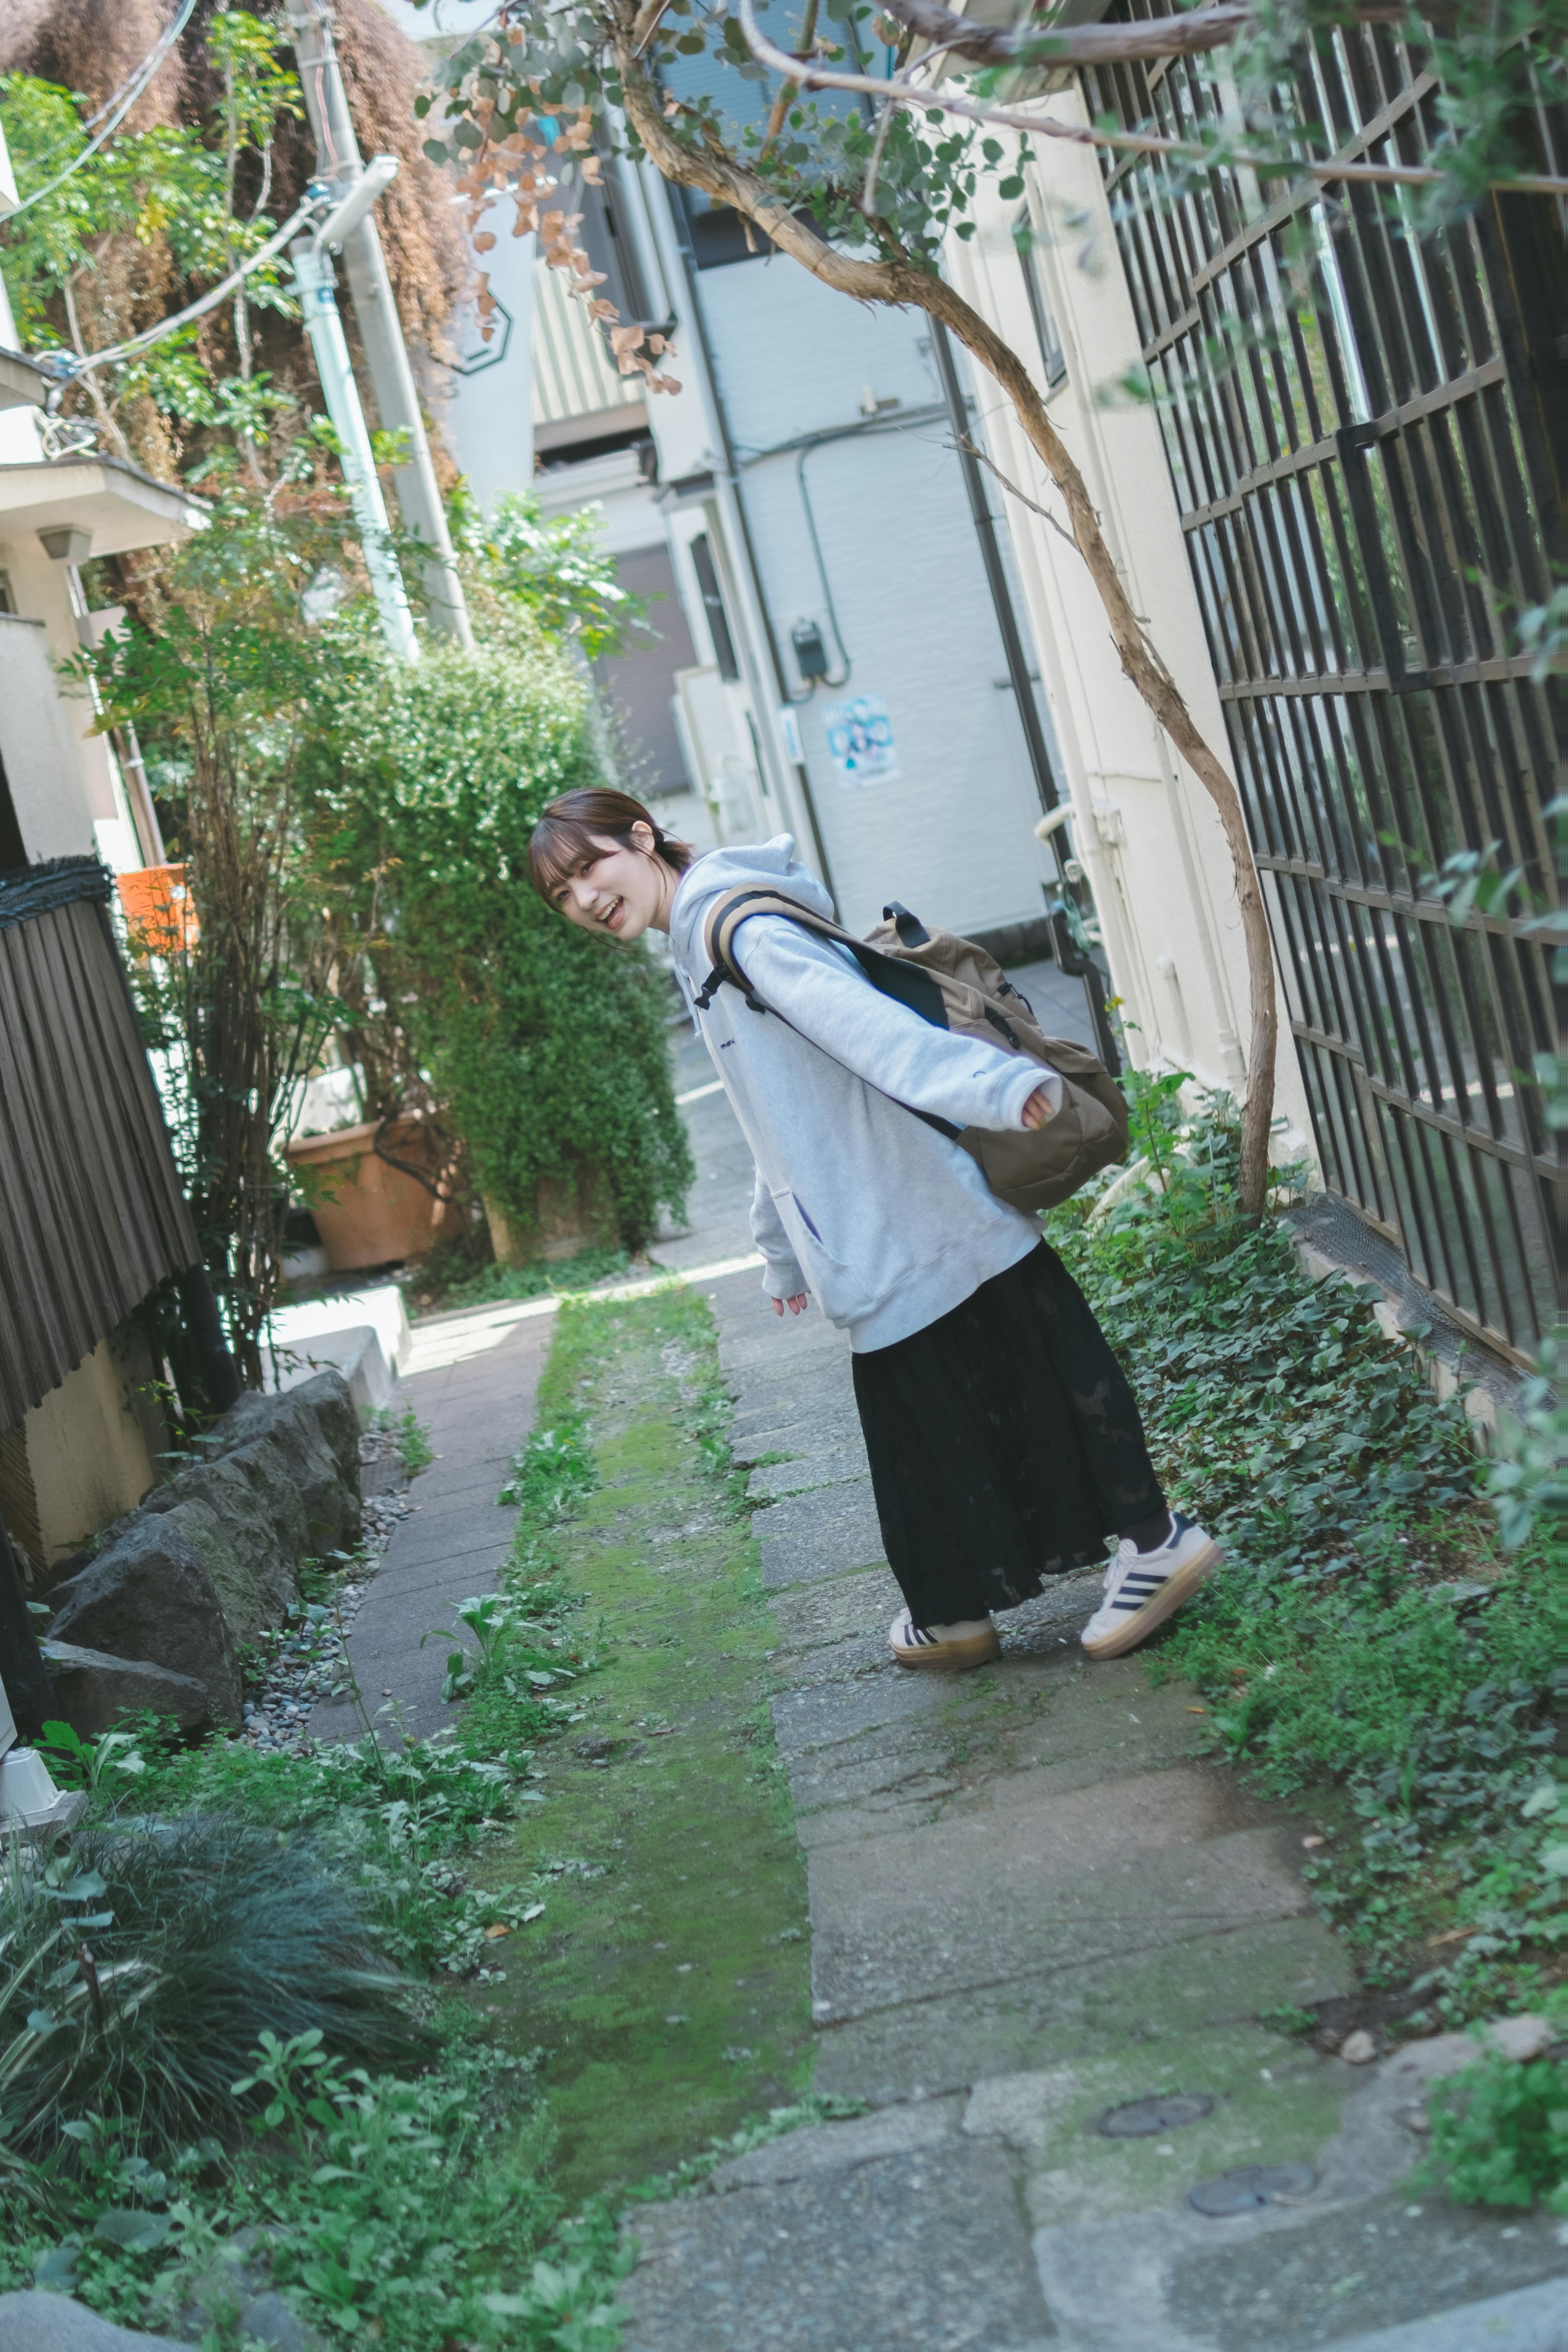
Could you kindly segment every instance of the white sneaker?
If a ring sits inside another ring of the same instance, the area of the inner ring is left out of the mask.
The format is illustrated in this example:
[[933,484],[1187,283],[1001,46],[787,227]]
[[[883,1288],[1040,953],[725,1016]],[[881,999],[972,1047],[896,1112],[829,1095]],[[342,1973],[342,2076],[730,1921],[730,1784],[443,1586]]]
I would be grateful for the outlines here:
[[1173,1511],[1168,1540],[1155,1549],[1140,1552],[1131,1538],[1124,1538],[1104,1577],[1105,1600],[1081,1633],[1081,1644],[1091,1657],[1113,1658],[1137,1646],[1196,1591],[1221,1556],[1221,1549],[1200,1526]]
[[1001,1654],[1000,1638],[990,1618],[927,1628],[917,1627],[906,1607],[889,1627],[889,1641],[895,1658],[901,1666],[962,1672],[997,1659]]

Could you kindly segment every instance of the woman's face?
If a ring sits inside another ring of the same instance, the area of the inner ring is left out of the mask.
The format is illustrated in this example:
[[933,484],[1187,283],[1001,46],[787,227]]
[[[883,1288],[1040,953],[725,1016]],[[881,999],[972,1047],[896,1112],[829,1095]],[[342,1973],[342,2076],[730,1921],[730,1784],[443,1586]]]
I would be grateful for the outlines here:
[[652,926],[663,927],[677,876],[653,854],[654,837],[650,826],[638,822],[633,828],[629,845],[605,835],[591,835],[595,847],[552,894],[552,904],[571,920],[591,932],[606,933],[623,943],[637,938]]

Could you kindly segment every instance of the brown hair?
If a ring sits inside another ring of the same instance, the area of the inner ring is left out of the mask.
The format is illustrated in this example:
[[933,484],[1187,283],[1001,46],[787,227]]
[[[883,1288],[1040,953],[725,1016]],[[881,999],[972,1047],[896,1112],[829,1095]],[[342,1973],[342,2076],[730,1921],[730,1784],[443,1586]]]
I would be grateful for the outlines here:
[[653,854],[679,875],[688,867],[694,855],[689,845],[666,835],[646,807],[626,793],[603,787],[573,789],[549,803],[533,829],[529,850],[531,877],[539,895],[553,907],[555,894],[586,857],[593,856],[598,839],[608,837],[630,846],[632,827],[640,822],[651,827],[654,842]]

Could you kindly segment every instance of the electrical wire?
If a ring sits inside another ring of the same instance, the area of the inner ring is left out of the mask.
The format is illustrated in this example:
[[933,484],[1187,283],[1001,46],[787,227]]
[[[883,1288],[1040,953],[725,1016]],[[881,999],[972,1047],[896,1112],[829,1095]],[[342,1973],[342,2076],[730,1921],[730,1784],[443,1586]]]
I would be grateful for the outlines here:
[[[887,433],[907,431],[947,415],[945,407],[938,404],[906,412],[897,416],[866,417],[850,424],[815,431],[764,449],[751,452],[739,462],[746,469],[782,455],[797,455],[797,485],[828,617],[844,672],[839,678],[826,677],[820,683],[838,691],[852,677],[852,662],[843,640],[805,473],[805,462],[813,451],[833,442]],[[811,680],[805,694],[795,695],[780,680],[786,701],[798,706],[813,698],[818,681]]]
[[79,360],[71,354],[58,352],[46,355],[41,364],[51,365],[58,379],[58,393],[88,373],[106,364],[120,363],[166,339],[172,333],[211,311],[251,274],[268,260],[332,198],[333,192],[314,182],[304,201],[288,221],[237,270],[183,310],[135,337]]
[[126,84],[85,127],[89,128],[112,108],[118,109],[94,139],[53,179],[19,202],[6,218],[13,220],[33,205],[58,190],[108,142],[154,77],[194,14],[196,0],[183,0],[176,17]]
[[94,113],[86,119],[83,128],[90,131],[105,119],[129,91],[134,98],[152,77],[189,19],[192,8],[186,7],[159,38],[153,48]]

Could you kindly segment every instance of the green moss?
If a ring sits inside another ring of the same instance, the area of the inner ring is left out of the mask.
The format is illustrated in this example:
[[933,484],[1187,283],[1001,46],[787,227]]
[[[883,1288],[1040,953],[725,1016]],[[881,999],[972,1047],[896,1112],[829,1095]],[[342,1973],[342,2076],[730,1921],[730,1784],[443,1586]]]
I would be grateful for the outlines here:
[[[712,1319],[700,1299],[675,1287],[642,1302],[563,1307],[539,1398],[538,1432],[585,1429],[597,1483],[576,1480],[552,1524],[543,1509],[525,1513],[510,1578],[513,1591],[564,1583],[581,1601],[570,1651],[593,1667],[571,1686],[575,1724],[538,1756],[545,1802],[532,1809],[503,1867],[515,1878],[551,1870],[544,1916],[504,1944],[506,1979],[475,1993],[493,2029],[520,2051],[540,2048],[563,2189],[574,2196],[678,2165],[708,2139],[797,2095],[810,2074],[810,2019],[804,1874],[773,1756],[767,1701],[775,1631],[758,1576],[753,1543],[728,1493],[728,1448],[716,1442],[722,1393]],[[464,1735],[493,1742],[510,1704],[498,1677],[482,1693]],[[540,1483],[541,1464],[532,1448],[521,1480]]]

